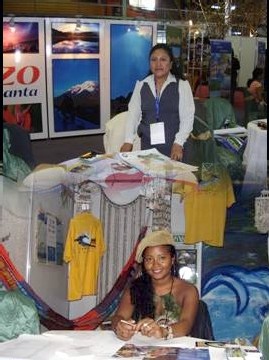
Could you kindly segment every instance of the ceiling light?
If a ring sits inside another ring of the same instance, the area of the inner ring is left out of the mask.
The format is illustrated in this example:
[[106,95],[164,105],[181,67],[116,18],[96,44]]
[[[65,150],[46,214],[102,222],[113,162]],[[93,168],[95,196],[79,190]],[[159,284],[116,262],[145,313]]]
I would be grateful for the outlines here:
[[147,10],[154,11],[156,6],[155,1],[156,0],[129,0],[129,5],[132,6],[141,8]]
[[14,33],[16,30],[15,24],[14,17],[11,17],[9,23],[9,27],[11,32]]
[[75,30],[75,32],[80,32],[81,28],[81,23],[80,19],[77,19]]

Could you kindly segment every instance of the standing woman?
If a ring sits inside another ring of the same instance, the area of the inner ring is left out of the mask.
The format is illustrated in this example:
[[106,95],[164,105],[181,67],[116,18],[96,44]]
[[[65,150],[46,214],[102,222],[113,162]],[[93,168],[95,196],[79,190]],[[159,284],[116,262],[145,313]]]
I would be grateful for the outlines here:
[[195,320],[199,302],[199,295],[195,286],[178,277],[178,269],[176,258],[175,244],[172,235],[166,230],[159,230],[151,233],[143,238],[138,246],[136,254],[136,261],[142,265],[142,272],[140,276],[134,280],[130,287],[126,289],[123,295],[118,308],[112,319],[112,327],[118,338],[127,341],[137,332],[141,330],[141,334],[149,337],[169,339],[175,337],[185,336],[190,334]]
[[157,44],[151,50],[149,55],[150,67],[150,75],[143,80],[137,82],[128,107],[128,114],[125,135],[125,142],[121,147],[120,152],[132,151],[134,138],[137,132],[141,139],[141,149],[143,150],[155,147],[163,154],[174,160],[182,161],[183,157],[183,146],[193,128],[194,115],[195,109],[192,91],[189,82],[185,80],[176,65],[171,49],[165,44]]

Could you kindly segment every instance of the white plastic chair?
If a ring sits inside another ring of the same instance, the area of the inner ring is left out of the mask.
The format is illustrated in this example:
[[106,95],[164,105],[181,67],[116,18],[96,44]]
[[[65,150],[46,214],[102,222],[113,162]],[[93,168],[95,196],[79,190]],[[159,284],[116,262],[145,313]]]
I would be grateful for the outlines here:
[[[108,153],[119,152],[121,146],[124,142],[125,126],[127,120],[127,116],[128,112],[126,111],[120,113],[116,115],[107,122],[105,126],[105,133],[103,137],[103,141],[105,152]],[[140,150],[140,138],[136,135],[133,145],[133,151]]]

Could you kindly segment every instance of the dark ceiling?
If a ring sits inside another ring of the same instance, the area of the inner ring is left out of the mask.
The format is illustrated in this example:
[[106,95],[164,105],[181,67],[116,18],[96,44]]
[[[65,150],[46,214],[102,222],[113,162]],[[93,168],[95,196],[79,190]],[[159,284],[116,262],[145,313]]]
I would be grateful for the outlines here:
[[[52,0],[3,0],[3,10],[4,16],[9,16],[13,14],[16,16],[23,16],[78,17],[96,17],[100,18],[133,19],[157,21],[163,23],[173,21],[187,21],[192,19],[194,23],[199,24],[210,23],[217,27],[222,26],[224,21],[224,12],[225,0],[156,0],[156,11],[148,11],[128,6],[129,0],[97,0],[93,1],[87,0],[66,0],[62,1]],[[249,35],[251,29],[254,36],[263,36],[267,37],[267,4],[265,0],[236,0],[237,5],[237,10],[231,13],[233,16],[231,24],[241,28],[244,32],[245,37]],[[212,10],[210,5],[216,2],[223,7],[217,12]]]

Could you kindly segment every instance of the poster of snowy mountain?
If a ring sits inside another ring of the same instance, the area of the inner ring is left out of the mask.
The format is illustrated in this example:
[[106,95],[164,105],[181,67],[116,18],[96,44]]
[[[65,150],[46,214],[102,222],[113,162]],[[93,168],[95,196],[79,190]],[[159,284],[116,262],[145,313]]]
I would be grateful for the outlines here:
[[100,128],[100,101],[99,78],[99,59],[55,59],[52,61],[53,69],[53,89],[54,111],[54,132],[96,129]]

